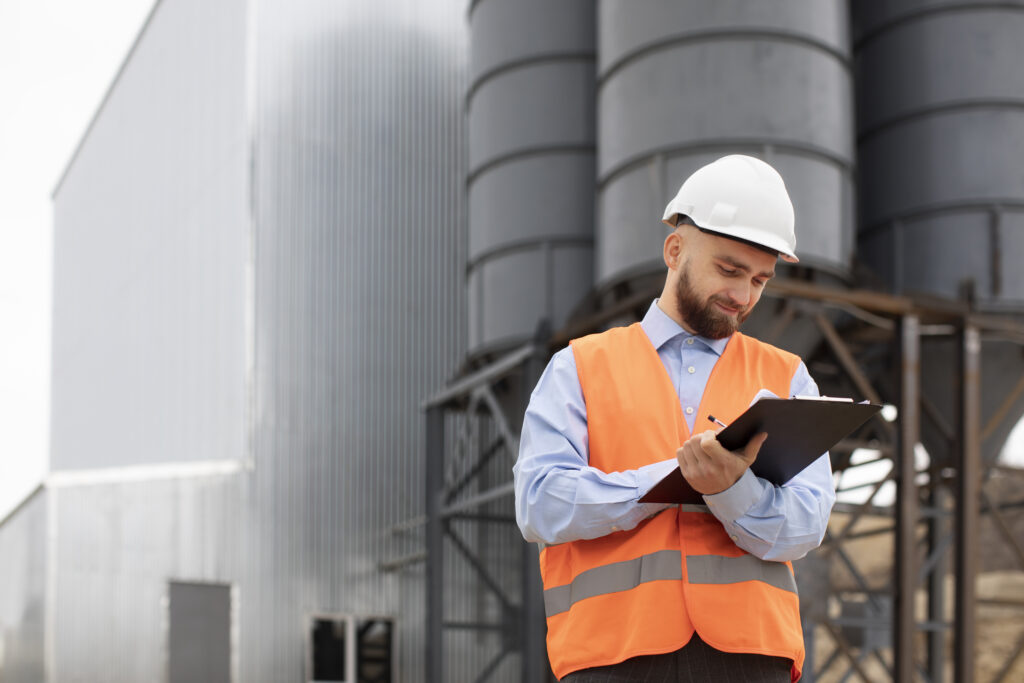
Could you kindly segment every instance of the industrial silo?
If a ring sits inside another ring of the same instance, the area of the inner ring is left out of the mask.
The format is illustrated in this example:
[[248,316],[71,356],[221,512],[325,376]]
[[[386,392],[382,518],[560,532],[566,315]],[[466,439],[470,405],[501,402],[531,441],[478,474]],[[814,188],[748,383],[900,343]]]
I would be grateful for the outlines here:
[[[801,276],[843,285],[849,281],[854,250],[854,205],[853,78],[849,53],[847,3],[837,0],[810,3],[797,0],[743,1],[601,0],[598,5],[598,122],[597,225],[595,272],[597,306],[609,306],[639,291],[657,290],[663,281],[662,245],[668,230],[661,222],[663,209],[689,174],[723,155],[741,153],[764,159],[783,176],[794,204]],[[789,318],[779,327],[775,300],[762,302],[743,330],[756,336],[775,330],[770,341],[805,356],[820,346],[821,334],[810,317]],[[799,575],[806,619],[829,591],[818,564],[807,564]],[[784,275],[791,269],[780,262],[777,272]],[[810,640],[815,619],[807,618]]]
[[592,0],[568,0],[564,2],[481,0],[470,3],[470,78],[466,98],[469,166],[466,180],[469,222],[467,271],[469,350],[473,356],[504,348],[531,338],[542,318],[556,328],[562,326],[592,285],[595,149],[594,77],[595,65],[595,8]]
[[970,287],[977,304],[989,309],[1019,310],[1024,302],[1024,269],[1020,268],[1024,247],[1024,108],[1021,36],[1024,32],[1024,6],[1002,3],[892,1],[854,3],[857,63],[860,75],[858,95],[858,142],[860,158],[861,222],[859,241],[860,256],[898,293],[918,291],[957,299]]
[[[1016,4],[894,0],[885,2],[855,1],[852,6],[858,84],[857,103],[860,205],[858,256],[894,293],[952,299],[981,312],[1019,316],[1024,309],[1024,104],[1019,94],[1024,91],[1024,43],[1024,6]],[[983,340],[982,419],[985,424],[996,414],[1004,417],[988,427],[982,449],[987,459],[995,458],[1022,411],[1020,378],[1024,367],[1018,346],[990,333]],[[957,422],[951,376],[924,376],[925,394],[949,425]],[[926,362],[956,371],[956,351],[951,341],[933,340],[922,347]],[[931,455],[946,458],[951,444],[933,435],[925,441]]]
[[[936,313],[919,343],[920,397],[900,411],[922,415],[921,441],[928,455],[919,464],[923,514],[932,514],[925,539],[929,551],[918,578],[929,589],[928,612],[932,621],[945,622],[950,614],[948,588],[955,580],[957,611],[948,628],[929,634],[925,665],[932,680],[943,680],[951,658],[958,681],[992,663],[992,644],[982,641],[981,609],[969,604],[987,572],[996,568],[996,548],[985,542],[997,534],[1019,548],[1001,516],[996,492],[1013,481],[991,467],[1024,410],[1024,366],[1019,333],[1001,333],[999,327],[1024,313],[1024,169],[1020,162],[1024,148],[1024,76],[1020,68],[1024,54],[1024,7],[1018,3],[941,2],[934,0],[855,1],[851,3],[857,86],[857,128],[859,195],[858,259],[879,286],[950,313],[946,319]],[[1009,659],[998,677],[1012,677],[1013,659]],[[902,657],[914,665],[912,647]]]
[[728,153],[744,153],[764,159],[777,168],[786,181],[795,205],[799,253],[802,264],[842,275],[848,271],[853,249],[853,204],[852,81],[848,52],[846,3],[835,1],[809,3],[791,0],[702,2],[603,0],[599,3],[598,136],[598,194],[596,279],[602,293],[645,272],[661,270],[661,245],[666,233],[660,221],[663,208],[686,177],[700,166]]
[[[592,0],[570,0],[554,3],[537,0],[474,0],[468,3],[469,43],[469,77],[465,97],[468,163],[464,182],[468,221],[465,276],[468,343],[466,368],[480,366],[536,337],[540,323],[556,328],[564,326],[592,286],[595,154],[595,7]],[[519,615],[528,598],[524,592],[524,545],[516,525],[496,520],[514,520],[510,491],[481,505],[474,513],[445,519],[445,540],[428,546],[427,584],[443,574],[433,607],[428,607],[429,629],[435,639],[429,642],[427,680],[534,680],[520,640],[499,633],[543,632],[543,622],[524,624]],[[533,385],[517,372],[481,401],[479,393],[447,417],[446,433],[457,436],[442,485],[446,507],[505,485],[515,448],[495,448],[501,430],[482,415],[494,414],[518,436],[521,398]],[[474,450],[489,442],[486,456]],[[428,452],[439,452],[428,442]],[[428,467],[441,467],[436,459]]]

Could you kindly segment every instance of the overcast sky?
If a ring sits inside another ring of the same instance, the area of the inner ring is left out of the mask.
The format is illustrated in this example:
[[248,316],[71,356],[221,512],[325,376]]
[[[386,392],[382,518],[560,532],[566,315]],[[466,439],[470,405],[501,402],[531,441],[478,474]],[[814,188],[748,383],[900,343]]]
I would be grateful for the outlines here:
[[47,467],[52,233],[51,192],[150,11],[155,0],[0,0],[0,519],[42,479]]

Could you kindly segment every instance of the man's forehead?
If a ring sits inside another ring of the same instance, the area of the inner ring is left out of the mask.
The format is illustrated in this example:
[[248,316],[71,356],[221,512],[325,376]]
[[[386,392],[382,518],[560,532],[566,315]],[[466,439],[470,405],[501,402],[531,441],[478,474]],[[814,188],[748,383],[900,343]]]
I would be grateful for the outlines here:
[[702,228],[698,226],[691,226],[693,233],[701,236],[705,244],[715,244],[722,248],[738,248],[737,254],[749,255],[752,261],[765,261],[764,256],[771,258],[773,263],[779,258],[779,252],[775,250],[736,236],[719,233],[712,230]]
[[708,241],[711,257],[728,263],[732,266],[763,277],[774,277],[774,266],[778,258],[757,247],[723,236],[703,231],[699,231]]

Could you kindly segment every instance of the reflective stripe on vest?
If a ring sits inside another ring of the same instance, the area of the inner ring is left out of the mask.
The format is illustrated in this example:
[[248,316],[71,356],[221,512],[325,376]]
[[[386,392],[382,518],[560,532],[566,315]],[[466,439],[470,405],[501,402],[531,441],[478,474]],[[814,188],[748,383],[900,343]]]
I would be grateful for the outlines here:
[[634,559],[601,566],[582,572],[569,584],[544,590],[544,601],[546,613],[548,617],[567,611],[578,601],[604,594],[628,590],[650,581],[682,579],[681,554],[679,550],[663,550]]
[[750,555],[744,555],[737,557],[729,557],[714,555],[695,555],[686,557],[688,582],[692,584],[732,584],[747,581],[760,581],[789,592],[796,594],[797,588],[792,571],[785,563],[766,561]]
[[[682,580],[681,551],[663,550],[626,561],[618,562],[584,571],[569,584],[546,589],[544,593],[545,610],[548,617],[568,611],[577,601],[605,594],[629,590],[649,581]],[[760,581],[795,594],[797,589],[793,573],[786,564],[761,560],[751,555],[728,557],[713,555],[698,555],[686,557],[688,584],[732,584],[747,581]]]

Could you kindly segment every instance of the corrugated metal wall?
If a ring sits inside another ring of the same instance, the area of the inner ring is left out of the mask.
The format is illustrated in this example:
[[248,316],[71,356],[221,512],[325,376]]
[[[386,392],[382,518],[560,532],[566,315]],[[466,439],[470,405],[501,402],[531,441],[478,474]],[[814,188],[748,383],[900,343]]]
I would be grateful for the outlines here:
[[48,613],[50,681],[122,683],[165,680],[167,669],[167,596],[169,580],[237,583],[245,557],[241,515],[244,508],[245,480],[239,473],[214,476],[50,488],[52,524],[49,561],[52,604]]
[[460,0],[425,3],[415,0],[340,2],[333,0],[258,0],[256,10],[254,126],[255,286],[255,462],[249,570],[243,600],[243,681],[296,681],[305,657],[298,643],[312,613],[358,613],[396,616],[401,680],[419,680],[423,669],[423,568],[388,574],[377,570],[377,563],[392,557],[404,542],[388,533],[388,527],[423,513],[424,418],[419,404],[453,373],[464,356],[464,136],[462,100],[466,85],[466,7]]
[[165,0],[157,5],[55,192],[52,454],[53,486],[49,491],[47,644],[49,680],[117,683],[164,680],[167,665],[166,597],[168,580],[237,582],[242,558],[246,441],[246,268],[249,250],[246,24],[246,1]]
[[[391,615],[398,619],[399,677],[416,681],[422,674],[423,583],[420,569],[384,574],[376,564],[418,544],[387,529],[422,512],[423,417],[418,403],[455,371],[465,352],[464,111],[467,51],[465,3],[240,1],[209,7],[193,0],[164,0],[157,8],[57,191],[54,382],[54,466],[67,474],[51,494],[54,520],[51,666],[54,680],[158,681],[167,669],[165,595],[168,580],[223,582],[238,586],[238,680],[275,682],[303,677],[309,615],[331,613]],[[227,461],[254,456],[256,469],[201,475],[185,466],[136,470],[115,467],[185,460]],[[74,469],[105,467],[93,482]]]
[[472,353],[505,348],[531,338],[543,317],[557,330],[589,291],[592,283],[595,152],[595,5],[593,0],[566,0],[556,3],[539,0],[479,0],[470,8],[470,83],[466,99],[469,141],[468,198],[469,224],[469,261],[467,281],[469,301],[469,346]]
[[44,656],[46,589],[47,492],[41,486],[0,523],[0,623],[0,682],[44,681]]
[[745,1],[601,0],[599,5],[598,160],[598,230],[596,280],[603,287],[661,265],[661,246],[666,233],[660,221],[662,209],[688,175],[699,167],[726,153],[742,152],[766,159],[780,171],[792,196],[797,220],[798,252],[803,263],[843,272],[849,268],[853,245],[852,167],[853,163],[852,78],[848,55],[847,4],[840,0],[809,3],[792,0]]
[[245,120],[245,0],[208,3],[197,0],[168,0],[159,4],[76,153],[54,195],[54,248],[51,461],[53,469],[106,467],[131,464],[242,457],[245,435],[244,272],[247,249],[247,146]]
[[1024,41],[1024,5],[1017,3],[981,3],[926,0],[854,1],[856,59],[858,66],[858,136],[862,200],[861,255],[896,292],[919,291],[957,298],[964,282],[973,281],[978,301],[985,306],[1020,311],[1024,305],[1024,152]]

